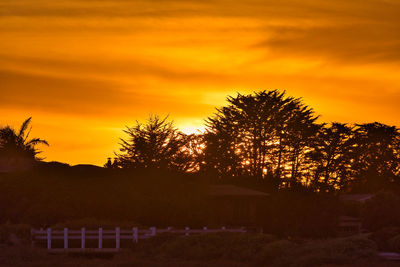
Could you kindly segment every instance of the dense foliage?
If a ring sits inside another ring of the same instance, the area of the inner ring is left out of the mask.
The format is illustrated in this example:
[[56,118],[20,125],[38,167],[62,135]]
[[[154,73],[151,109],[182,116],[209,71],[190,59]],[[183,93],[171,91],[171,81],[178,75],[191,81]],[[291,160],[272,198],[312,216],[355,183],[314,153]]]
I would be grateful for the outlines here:
[[[45,140],[38,138],[29,139],[29,126],[31,119],[26,120],[18,131],[7,126],[0,129],[0,222],[27,223],[35,225],[46,225],[90,217],[105,220],[129,221],[145,225],[202,225],[206,222],[208,209],[204,199],[206,184],[211,183],[226,183],[239,185],[270,193],[270,197],[261,210],[260,223],[276,235],[322,237],[334,235],[339,215],[349,212],[338,202],[337,193],[362,193],[393,192],[379,194],[359,210],[350,212],[362,216],[365,227],[371,230],[400,226],[400,199],[400,132],[398,128],[376,122],[363,124],[325,123],[320,122],[315,112],[300,99],[288,96],[283,92],[272,90],[228,97],[228,104],[220,108],[206,120],[206,128],[204,134],[188,135],[180,132],[169,119],[152,115],[146,123],[137,122],[134,126],[125,128],[126,138],[121,139],[120,152],[102,168],[91,166],[70,166],[65,164],[40,162],[38,144],[48,145]],[[1,172],[9,164],[26,160],[35,162],[30,170],[14,165],[16,172]],[[392,241],[395,247],[399,243],[397,239]]]
[[118,155],[113,162],[109,162],[106,166],[123,168],[137,166],[173,169],[183,171],[207,173],[209,177],[219,181],[231,182],[236,179],[236,183],[253,184],[268,191],[279,189],[305,187],[314,192],[375,192],[399,187],[400,177],[400,132],[398,128],[376,122],[362,124],[328,123],[320,123],[312,108],[305,105],[301,99],[288,96],[283,92],[275,90],[255,92],[254,94],[231,96],[227,98],[228,105],[217,109],[215,114],[207,119],[205,133],[197,135],[186,135],[174,129],[172,122],[152,116],[146,124],[139,124],[124,131],[129,135],[129,140],[122,140],[121,147],[122,154]]
[[307,106],[299,99],[288,97],[284,94],[275,90],[268,92],[264,91],[248,95],[239,94],[235,97],[228,97],[228,105],[217,110],[216,114],[207,120],[207,129],[204,135],[205,142],[204,165],[206,171],[215,171],[222,180],[225,176],[236,177],[246,177],[276,186],[276,188],[303,186],[310,188],[317,192],[328,192],[342,190],[347,190],[370,192],[397,186],[400,180],[400,133],[398,128],[378,123],[371,123],[351,125],[339,123],[323,124],[317,123],[317,118],[312,109]]
[[128,136],[127,140],[121,139],[121,154],[117,154],[117,157],[114,162],[110,167],[133,168],[168,169],[182,171],[193,170],[193,160],[189,148],[189,136],[188,136],[175,129],[172,122],[167,121],[167,117],[162,119],[157,116],[151,116],[146,124],[138,122],[132,127],[127,127],[124,131]]
[[[120,151],[113,160],[109,159],[105,167],[131,169],[139,168],[160,169],[183,172],[195,172],[206,173],[209,179],[230,182],[235,178],[237,183],[256,185],[260,189],[270,191],[285,188],[295,189],[301,187],[305,187],[314,192],[376,192],[380,190],[398,189],[400,184],[400,132],[398,128],[376,122],[363,124],[325,123],[320,122],[315,112],[300,99],[289,96],[284,92],[275,90],[257,92],[247,95],[239,94],[227,98],[228,104],[220,108],[206,120],[206,128],[204,134],[188,135],[180,132],[167,117],[150,116],[146,123],[137,122],[133,127],[127,127],[124,131],[128,137],[121,139]],[[0,129],[0,162],[7,158],[29,158],[36,159],[39,152],[35,146],[48,143],[39,137],[28,140],[31,117],[22,124],[19,132],[7,126]]]

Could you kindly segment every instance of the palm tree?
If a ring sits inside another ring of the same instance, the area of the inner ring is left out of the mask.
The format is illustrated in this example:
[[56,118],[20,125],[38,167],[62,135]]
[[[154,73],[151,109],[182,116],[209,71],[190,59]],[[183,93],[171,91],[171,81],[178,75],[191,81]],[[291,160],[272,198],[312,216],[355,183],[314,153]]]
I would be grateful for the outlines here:
[[30,117],[24,121],[19,130],[17,131],[9,126],[0,129],[0,158],[17,159],[27,159],[40,160],[43,158],[38,158],[37,155],[42,152],[38,150],[37,151],[36,146],[41,144],[45,145],[49,145],[47,141],[39,138],[33,138],[28,140],[32,127],[29,126],[33,117]]

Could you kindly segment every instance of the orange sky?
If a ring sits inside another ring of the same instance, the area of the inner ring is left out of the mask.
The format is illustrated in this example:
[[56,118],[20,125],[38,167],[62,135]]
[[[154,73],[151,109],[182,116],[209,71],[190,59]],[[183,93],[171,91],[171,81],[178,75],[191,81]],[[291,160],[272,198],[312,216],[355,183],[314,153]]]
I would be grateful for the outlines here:
[[300,97],[318,113],[323,121],[358,122],[375,121],[400,126],[400,0],[286,0],[282,1],[262,0],[235,1],[231,0],[144,0],[140,1],[118,0],[0,0],[0,125],[8,124],[18,127],[26,117],[33,116],[33,135],[47,139],[51,145],[42,155],[48,160],[64,161],[71,164],[88,163],[102,165],[118,148],[118,140],[125,125],[132,125],[136,119],[142,120],[152,113],[169,114],[180,128],[187,132],[203,126],[204,119],[213,113],[214,107],[223,105],[228,94],[266,89],[281,89],[296,97]]

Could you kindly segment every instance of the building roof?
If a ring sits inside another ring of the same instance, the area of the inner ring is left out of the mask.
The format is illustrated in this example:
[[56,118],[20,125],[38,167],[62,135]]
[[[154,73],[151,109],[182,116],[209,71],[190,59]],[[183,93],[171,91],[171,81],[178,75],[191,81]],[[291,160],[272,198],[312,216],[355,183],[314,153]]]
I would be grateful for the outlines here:
[[339,196],[339,199],[343,201],[353,201],[363,203],[368,200],[372,198],[373,196],[373,194],[344,194]]
[[209,188],[208,194],[212,196],[243,196],[262,197],[269,196],[269,194],[262,192],[242,187],[231,185],[210,185]]

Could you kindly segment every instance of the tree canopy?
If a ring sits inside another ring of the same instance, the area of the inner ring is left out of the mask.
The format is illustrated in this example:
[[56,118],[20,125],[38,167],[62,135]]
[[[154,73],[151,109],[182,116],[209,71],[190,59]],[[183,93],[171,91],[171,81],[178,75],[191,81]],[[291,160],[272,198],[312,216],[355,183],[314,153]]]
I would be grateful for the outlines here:
[[285,92],[274,90],[269,92],[263,91],[248,95],[239,94],[235,97],[228,97],[228,106],[218,109],[214,115],[207,120],[207,130],[205,134],[207,168],[216,170],[221,175],[243,176],[241,175],[257,177],[261,179],[268,178],[286,179],[286,184],[295,183],[301,181],[303,171],[301,162],[305,160],[304,153],[311,144],[311,139],[322,126],[315,122],[317,118],[312,109],[302,103],[300,99],[285,96]]
[[[139,122],[123,131],[128,136],[120,140],[120,151],[105,164],[105,168],[133,169],[131,168],[160,169],[181,172],[199,172],[210,178],[222,182],[233,182],[247,184],[256,184],[265,190],[292,189],[299,188],[316,192],[370,192],[394,188],[400,189],[400,132],[397,127],[376,122],[359,124],[350,124],[335,122],[323,123],[313,109],[304,103],[302,99],[289,96],[284,91],[273,90],[228,96],[226,106],[217,108],[214,114],[205,120],[205,132],[198,134],[185,134],[177,129],[168,117],[150,116],[146,122]],[[38,138],[30,138],[30,129],[31,118],[27,118],[18,131],[8,126],[0,128],[0,158],[19,158],[39,160],[37,146],[41,144],[48,145],[45,140]]]
[[156,115],[149,117],[146,123],[141,123],[137,121],[133,127],[128,127],[123,131],[128,135],[128,139],[121,139],[120,148],[121,153],[117,155],[114,164],[119,167],[126,168],[142,168],[169,169],[183,171],[190,170],[193,166],[192,156],[188,146],[189,137],[175,128],[172,121],[168,121],[168,117],[162,118]]

